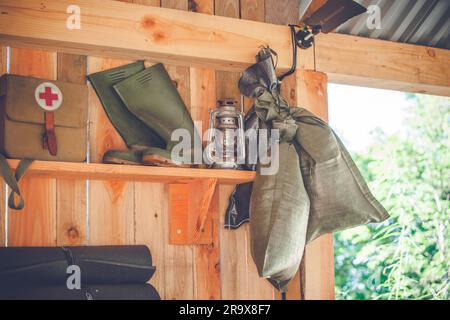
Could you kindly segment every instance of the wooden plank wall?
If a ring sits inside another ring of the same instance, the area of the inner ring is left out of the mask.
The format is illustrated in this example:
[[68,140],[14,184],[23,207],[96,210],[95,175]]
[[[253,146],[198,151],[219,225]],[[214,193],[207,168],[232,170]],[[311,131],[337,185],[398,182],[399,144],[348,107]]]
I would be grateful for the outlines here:
[[[25,246],[56,245],[56,239],[57,209],[56,202],[57,186],[56,179],[40,178],[31,179],[26,178],[21,181],[20,186],[27,206],[19,213],[9,209],[8,222],[8,244],[11,246]],[[36,50],[19,49],[11,48],[10,50],[9,71],[16,74],[51,79],[56,79],[57,73],[57,54],[54,52],[48,52]]]
[[[6,217],[5,196],[5,186],[4,182],[2,178],[0,178],[0,247],[5,246],[6,242]],[[0,75],[6,74],[7,70],[7,65],[8,64],[7,57],[7,48],[3,47],[0,47]]]
[[[232,231],[223,229],[223,218],[233,186],[220,186],[214,195],[209,214],[213,217],[213,244],[198,246],[177,246],[168,244],[168,188],[165,184],[144,182],[104,181],[74,181],[58,179],[34,178],[24,180],[21,184],[26,200],[26,209],[20,212],[9,210],[8,217],[5,213],[5,187],[0,188],[0,245],[18,246],[67,245],[145,244],[150,247],[157,272],[151,281],[164,299],[280,299],[279,295],[267,281],[259,278],[250,253],[248,224]],[[165,65],[194,119],[203,123],[203,131],[208,127],[209,109],[215,107],[216,100],[222,98],[233,98],[244,105],[245,112],[251,107],[251,100],[242,98],[237,87],[239,73],[220,72],[210,69]],[[131,61],[63,54],[34,50],[10,48],[9,71],[13,73],[78,83],[86,83],[86,74],[108,69],[125,64]],[[285,24],[295,21],[297,0],[118,0],[146,5],[162,7],[279,24]],[[101,162],[104,151],[111,149],[125,149],[125,143],[110,123],[94,91],[90,86],[89,91],[90,102],[88,123],[89,133],[89,162]],[[282,87],[283,94],[292,106],[297,104],[297,90],[296,77],[292,76],[285,80]],[[292,283],[288,295],[288,299],[299,299],[301,294],[299,273]],[[7,58],[6,48],[2,48],[0,62],[0,73],[6,73]],[[299,65],[305,66],[305,62],[300,60]],[[8,223],[5,229],[6,215]]]

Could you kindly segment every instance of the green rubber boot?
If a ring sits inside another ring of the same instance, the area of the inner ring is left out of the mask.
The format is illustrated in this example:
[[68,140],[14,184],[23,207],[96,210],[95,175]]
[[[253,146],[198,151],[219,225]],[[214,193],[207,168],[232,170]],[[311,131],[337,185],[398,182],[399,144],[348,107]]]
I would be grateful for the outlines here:
[[104,153],[103,158],[103,163],[112,164],[135,165],[142,165],[142,150],[134,150],[130,149],[128,150],[109,150]]
[[173,148],[179,141],[171,141],[172,132],[177,129],[185,129],[189,132],[191,139],[191,148],[195,147],[194,141],[201,141],[190,115],[183,101],[166,70],[162,64],[156,64],[114,85],[114,88],[130,112],[137,116],[141,121],[151,128],[163,139],[166,144],[166,148],[154,147],[147,149],[143,152],[143,163],[151,165],[170,165],[191,164],[193,160],[193,151],[189,150],[189,161],[185,162],[181,161],[174,162],[171,157],[171,153]]
[[[111,150],[104,154],[104,161],[110,163],[135,163],[142,154],[135,150],[143,150],[150,147],[165,148],[165,143],[157,133],[147,126],[132,113],[127,108],[117,94],[112,86],[135,74],[144,70],[145,68],[143,60],[133,63],[104,71],[99,72],[89,75],[88,78],[96,92],[100,100],[109,119],[124,141],[130,150]],[[141,164],[141,159],[138,163]]]

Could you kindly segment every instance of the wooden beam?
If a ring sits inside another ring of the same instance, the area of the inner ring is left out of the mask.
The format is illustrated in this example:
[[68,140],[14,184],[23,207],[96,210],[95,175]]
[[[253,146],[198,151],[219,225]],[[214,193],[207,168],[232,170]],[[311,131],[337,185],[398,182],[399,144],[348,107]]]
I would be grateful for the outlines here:
[[[0,5],[0,42],[10,45],[27,45],[51,48],[61,51],[130,59],[148,59],[176,64],[207,65],[227,69],[239,70],[254,62],[254,56],[258,47],[262,45],[270,45],[279,53],[279,67],[288,68],[290,63],[290,45],[288,28],[280,26],[273,26],[261,23],[164,8],[152,7],[106,0],[45,0],[41,1],[25,0],[3,0]],[[71,15],[65,12],[70,5],[77,5],[81,10],[81,30],[71,30],[66,27],[66,21]]]
[[[5,45],[41,48],[63,52],[133,59],[146,59],[182,65],[213,67],[220,70],[239,71],[253,63],[255,54],[261,45],[268,45],[278,53],[278,67],[281,71],[291,67],[291,53],[290,32],[288,27],[258,22],[155,7],[150,7],[107,0],[3,0],[0,4],[0,44]],[[331,82],[361,85],[398,90],[444,95],[450,95],[450,50],[390,42],[332,33],[317,35],[315,52],[316,70],[328,74]],[[66,12],[69,5],[78,5],[81,10],[81,30],[67,30],[66,21],[70,15]],[[299,60],[300,66],[306,51],[300,50]]]
[[[308,300],[330,300],[334,299],[334,264],[333,241],[332,234],[326,234],[315,240],[306,246],[304,254],[302,266],[303,271],[302,284],[304,298]],[[296,71],[297,89],[297,93],[300,101],[312,112],[323,120],[328,121],[328,113],[327,74],[309,70]]]
[[315,53],[316,70],[327,74],[330,82],[403,91],[434,94],[439,95],[450,96],[450,50],[441,49],[365,38],[333,33],[329,34],[321,34],[316,38]]

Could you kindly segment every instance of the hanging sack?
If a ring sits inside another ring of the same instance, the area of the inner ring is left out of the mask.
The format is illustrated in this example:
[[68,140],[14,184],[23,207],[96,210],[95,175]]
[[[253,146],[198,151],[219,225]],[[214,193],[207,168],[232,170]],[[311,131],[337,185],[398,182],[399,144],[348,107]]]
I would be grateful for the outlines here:
[[296,121],[298,126],[296,137],[299,146],[300,166],[304,179],[305,187],[311,201],[309,220],[306,240],[307,244],[322,235],[328,233],[370,223],[379,223],[389,218],[388,212],[373,196],[353,160],[341,141],[328,124],[304,108],[291,108],[291,114]]
[[[75,84],[43,79],[8,74],[0,77],[0,153],[0,171],[5,181],[12,190],[9,201],[10,208],[19,210],[23,208],[23,202],[17,182],[33,160],[65,161],[72,162],[82,162],[86,160],[87,122],[88,94],[86,85]],[[14,175],[5,158],[22,159]],[[19,204],[14,204],[14,194],[19,195]]]

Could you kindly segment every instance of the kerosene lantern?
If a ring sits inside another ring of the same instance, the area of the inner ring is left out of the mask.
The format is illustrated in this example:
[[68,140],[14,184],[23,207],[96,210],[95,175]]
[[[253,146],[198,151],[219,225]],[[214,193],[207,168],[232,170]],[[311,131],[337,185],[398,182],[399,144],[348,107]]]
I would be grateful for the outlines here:
[[244,125],[244,120],[243,113],[237,110],[237,101],[230,99],[222,99],[218,101],[217,109],[210,111],[210,119],[208,140],[211,144],[207,152],[207,156],[212,163],[212,168],[233,169],[240,169],[240,165],[245,163],[245,148]]

